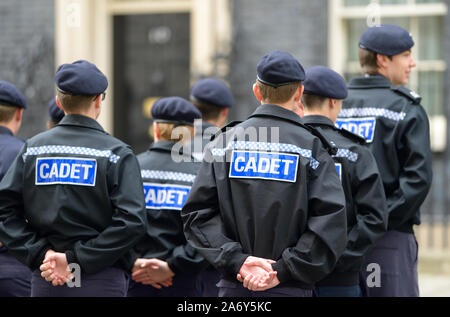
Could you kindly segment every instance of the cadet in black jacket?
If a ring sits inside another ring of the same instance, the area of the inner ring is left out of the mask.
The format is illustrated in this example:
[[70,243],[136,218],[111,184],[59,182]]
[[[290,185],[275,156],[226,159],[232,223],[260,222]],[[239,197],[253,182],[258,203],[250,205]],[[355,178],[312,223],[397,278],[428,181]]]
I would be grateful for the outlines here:
[[[16,137],[21,125],[23,112],[27,105],[25,97],[15,86],[8,82],[0,80],[0,182],[24,145],[24,141]],[[6,248],[2,246],[2,243],[0,239],[0,297],[29,297],[31,293],[31,272],[29,269],[8,253]]]
[[[145,232],[144,198],[138,162],[131,149],[122,142],[107,134],[95,120],[100,113],[102,97],[107,86],[107,79],[94,65],[86,61],[78,61],[71,64],[64,64],[59,67],[55,77],[58,101],[67,114],[56,127],[27,140],[19,155],[0,184],[0,239],[6,246],[11,254],[34,270],[32,278],[32,296],[126,296],[128,280],[127,271],[131,269],[130,250]],[[69,274],[66,270],[69,264],[73,271],[74,281],[67,281]]]
[[427,114],[420,104],[421,99],[418,94],[402,86],[407,84],[411,70],[416,64],[410,52],[414,42],[409,32],[397,26],[390,25],[368,28],[361,36],[359,56],[365,77],[354,77],[349,83],[349,96],[344,102],[337,123],[340,127],[346,128],[365,137],[376,160],[382,177],[387,201],[389,217],[388,222],[388,232],[367,257],[362,271],[365,276],[372,271],[367,272],[367,264],[377,263],[381,272],[381,287],[368,287],[367,291],[369,296],[418,296],[417,253],[418,249],[412,226],[420,224],[420,207],[426,197],[431,185],[432,177],[429,125]]
[[190,100],[194,106],[198,108],[202,115],[202,120],[197,122],[201,122],[201,126],[195,126],[195,135],[192,141],[192,156],[201,163],[203,158],[203,154],[207,144],[210,142],[212,136],[216,134],[222,126],[224,126],[226,122],[229,110],[234,105],[234,99],[230,90],[223,82],[212,78],[205,78],[195,83],[191,89]]
[[320,297],[361,297],[361,290],[359,284],[359,274],[365,255],[384,234],[387,228],[387,206],[381,177],[375,159],[369,149],[365,147],[365,139],[346,130],[336,128],[334,124],[342,107],[342,102],[347,96],[347,88],[344,79],[337,73],[326,67],[318,66],[306,70],[306,79],[304,83],[305,91],[302,99],[305,110],[304,123],[317,129],[330,141],[334,143],[339,150],[333,157],[337,169],[341,179],[346,199],[348,242],[347,247],[332,273],[316,284],[316,294]]
[[[202,161],[204,152],[208,143],[210,142],[212,138],[226,122],[229,109],[234,105],[234,98],[229,88],[221,81],[211,78],[205,78],[195,83],[191,90],[190,99],[193,105],[198,108],[202,115],[201,126],[195,126],[195,134],[191,148],[193,157],[200,162]],[[213,267],[209,266],[208,268],[199,273],[198,287],[204,297],[218,297],[218,287],[216,286],[220,278],[219,274]]]
[[201,113],[188,101],[179,97],[160,98],[153,106],[151,112],[154,122],[155,141],[147,152],[138,155],[144,187],[148,224],[147,234],[135,247],[133,277],[128,294],[129,297],[194,297],[200,295],[197,290],[197,274],[206,267],[207,262],[193,247],[188,244],[184,235],[180,211],[187,198],[192,184],[200,167],[191,156],[181,157],[185,154],[173,151],[176,142],[189,143],[194,134],[193,121],[201,118]]
[[189,242],[218,270],[222,277],[219,283],[219,296],[252,296],[252,291],[265,292],[259,296],[311,296],[313,285],[330,273],[344,249],[347,242],[344,195],[334,163],[319,139],[311,134],[294,111],[298,108],[303,89],[304,71],[299,62],[289,54],[281,51],[274,51],[263,57],[257,66],[258,78],[254,88],[255,95],[262,104],[246,121],[219,135],[207,148],[203,163],[182,212],[185,232]]

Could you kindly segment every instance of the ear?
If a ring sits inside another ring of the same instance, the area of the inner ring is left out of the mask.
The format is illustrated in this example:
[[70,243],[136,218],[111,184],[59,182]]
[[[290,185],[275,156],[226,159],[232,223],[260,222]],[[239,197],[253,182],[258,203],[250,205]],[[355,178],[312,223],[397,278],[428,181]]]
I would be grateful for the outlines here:
[[58,97],[59,96],[55,96],[56,103],[59,108],[64,111],[64,110],[60,101]]
[[302,85],[301,84],[294,95],[294,101],[299,102],[301,102],[301,99],[303,95],[304,90],[304,86]]
[[15,120],[17,121],[21,121],[23,116],[23,113],[24,109],[22,108],[18,108],[15,114]]
[[100,95],[99,94],[95,100],[95,108],[97,109],[101,108],[102,96]]
[[377,55],[377,64],[379,68],[385,68],[387,63],[388,57],[384,55],[378,54]]
[[331,98],[329,98],[329,107],[330,109],[334,109],[336,106],[336,100]]
[[158,125],[157,122],[153,122],[153,126],[154,132],[155,141],[160,139],[160,137],[161,133]]
[[255,96],[258,101],[262,101],[263,99],[262,95],[259,89],[259,87],[256,83],[254,84],[253,85],[253,92]]
[[221,111],[221,116],[223,117],[227,117],[229,112],[229,108],[223,108]]

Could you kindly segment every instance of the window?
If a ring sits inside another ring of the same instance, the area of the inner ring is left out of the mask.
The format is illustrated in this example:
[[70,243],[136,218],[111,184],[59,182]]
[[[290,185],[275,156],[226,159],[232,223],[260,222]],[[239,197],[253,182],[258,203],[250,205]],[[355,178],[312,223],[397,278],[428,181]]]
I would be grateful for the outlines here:
[[368,27],[370,23],[395,24],[403,27],[412,33],[415,43],[413,50],[413,56],[417,63],[417,67],[413,70],[408,87],[422,95],[422,104],[426,110],[431,122],[432,149],[437,152],[445,150],[446,144],[445,138],[447,121],[444,115],[445,99],[445,73],[447,66],[444,56],[444,20],[447,13],[447,5],[441,0],[345,0],[329,0],[330,12],[330,27],[329,31],[331,52],[330,53],[330,66],[337,70],[347,79],[360,73],[360,67],[357,55],[359,38],[364,30]]

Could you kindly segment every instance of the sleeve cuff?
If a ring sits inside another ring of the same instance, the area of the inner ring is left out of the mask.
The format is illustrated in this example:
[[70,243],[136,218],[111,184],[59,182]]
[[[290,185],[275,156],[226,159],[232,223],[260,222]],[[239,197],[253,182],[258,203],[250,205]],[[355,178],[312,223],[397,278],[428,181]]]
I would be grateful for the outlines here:
[[272,265],[273,270],[277,272],[277,277],[280,282],[281,283],[286,282],[292,279],[292,278],[287,266],[282,258]]
[[176,263],[176,259],[174,258],[168,258],[166,261],[169,267],[173,272],[176,275],[181,273],[182,272],[182,268],[179,268]]
[[75,253],[76,252],[68,250],[70,251],[66,251],[65,253],[68,265],[73,263],[77,264],[81,266],[81,265],[76,257]]

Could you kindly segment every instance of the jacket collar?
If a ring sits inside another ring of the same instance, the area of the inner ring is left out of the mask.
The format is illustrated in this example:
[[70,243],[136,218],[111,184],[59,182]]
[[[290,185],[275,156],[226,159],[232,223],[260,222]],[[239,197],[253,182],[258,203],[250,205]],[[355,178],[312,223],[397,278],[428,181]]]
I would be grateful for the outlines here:
[[[195,135],[199,136],[203,136],[205,133],[207,129],[212,127],[217,129],[218,132],[219,130],[219,128],[218,128],[214,125],[204,120],[202,120],[202,123],[200,127],[199,125],[199,129],[196,129],[195,134]],[[212,136],[213,134],[214,133],[210,133],[206,136]],[[196,126],[195,126],[196,128],[198,127]]]
[[[149,148],[148,150],[149,152],[153,151],[157,151],[164,152],[172,153],[172,151],[173,147],[176,143],[172,141],[157,141],[159,142],[152,143]],[[190,155],[186,154],[183,152],[184,146],[182,146],[181,148],[180,146],[179,153],[180,155],[188,157],[193,160],[193,157]]]
[[76,126],[88,128],[98,130],[102,132],[105,132],[101,125],[95,120],[86,116],[74,114],[69,114],[64,117],[57,126]]
[[0,135],[9,135],[13,136],[13,134],[11,130],[3,126],[0,126]]
[[172,150],[172,148],[175,144],[175,142],[167,141],[157,141],[159,142],[152,143],[149,148],[149,151],[155,151],[153,150],[160,151],[171,152]]
[[315,124],[319,125],[323,125],[331,127],[335,127],[332,121],[328,117],[320,115],[309,115],[303,117],[303,122],[306,124],[310,124],[315,125]]
[[380,74],[375,74],[377,75],[368,75],[356,77],[351,79],[348,85],[349,90],[350,89],[354,89],[377,88],[389,88],[393,85],[392,84],[387,78]]
[[268,116],[275,117],[290,121],[294,121],[300,124],[304,124],[302,120],[297,114],[292,111],[286,109],[276,105],[269,104],[265,104],[258,107],[249,118],[261,116]]

